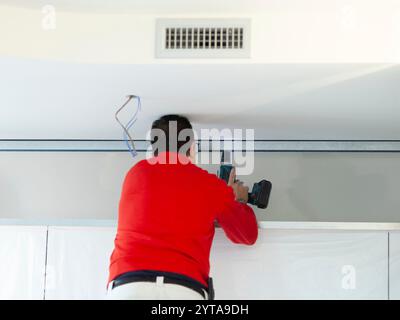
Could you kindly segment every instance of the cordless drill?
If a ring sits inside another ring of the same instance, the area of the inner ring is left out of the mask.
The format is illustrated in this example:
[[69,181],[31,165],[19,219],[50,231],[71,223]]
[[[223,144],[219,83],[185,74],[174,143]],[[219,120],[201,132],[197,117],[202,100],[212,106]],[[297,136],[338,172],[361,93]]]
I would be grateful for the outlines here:
[[[248,195],[248,203],[256,206],[259,208],[263,209],[267,208],[270,194],[272,186],[271,182],[264,179],[253,185],[252,191]],[[228,183],[231,170],[234,168],[232,164],[221,164],[218,173],[219,178],[223,180]]]

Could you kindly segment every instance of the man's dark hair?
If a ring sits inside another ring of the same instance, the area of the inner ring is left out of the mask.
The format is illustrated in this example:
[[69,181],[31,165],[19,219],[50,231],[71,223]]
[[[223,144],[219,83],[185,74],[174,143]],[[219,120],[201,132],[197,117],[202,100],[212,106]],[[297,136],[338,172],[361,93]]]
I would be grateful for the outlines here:
[[[153,146],[154,155],[157,156],[159,152],[167,151],[176,152],[182,152],[181,147],[188,157],[190,152],[189,148],[191,143],[194,141],[194,134],[192,126],[190,122],[186,117],[178,115],[170,114],[172,115],[165,115],[154,121],[152,125],[151,132],[151,142]],[[164,134],[165,141],[161,141],[158,139],[163,138],[159,134],[162,131]],[[157,148],[154,147],[156,142],[157,144]],[[183,149],[182,147],[182,146],[186,145]]]

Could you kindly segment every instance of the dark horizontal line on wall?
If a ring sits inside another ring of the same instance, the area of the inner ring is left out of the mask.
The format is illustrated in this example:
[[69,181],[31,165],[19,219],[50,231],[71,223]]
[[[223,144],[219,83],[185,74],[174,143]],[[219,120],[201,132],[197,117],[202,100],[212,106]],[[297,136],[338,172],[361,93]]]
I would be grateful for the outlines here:
[[[358,139],[350,139],[352,140],[346,139],[255,139],[252,141],[259,142],[396,142],[400,143],[400,139],[376,139],[372,140]],[[23,142],[28,141],[36,141],[41,142],[52,141],[56,142],[59,141],[64,142],[62,141],[71,142],[81,142],[79,141],[88,142],[125,142],[121,139],[0,139],[0,142],[6,141],[10,142],[17,141]],[[141,139],[135,139],[134,142],[149,142],[149,140]],[[228,141],[241,141],[243,142],[247,140],[241,139],[225,139]],[[212,141],[212,139],[197,140],[200,141]]]
[[[400,152],[400,140],[254,140],[251,144],[247,144],[245,140],[227,140],[223,141],[215,140],[198,140],[198,148],[199,152],[219,151],[224,148],[225,150],[236,151],[273,152],[383,152],[387,153]],[[129,152],[123,140],[71,139],[0,139],[0,152]],[[146,152],[150,145],[149,141],[143,140],[135,140],[136,151],[141,152]],[[228,144],[233,142],[239,145],[233,147]],[[252,143],[255,146],[253,151]]]

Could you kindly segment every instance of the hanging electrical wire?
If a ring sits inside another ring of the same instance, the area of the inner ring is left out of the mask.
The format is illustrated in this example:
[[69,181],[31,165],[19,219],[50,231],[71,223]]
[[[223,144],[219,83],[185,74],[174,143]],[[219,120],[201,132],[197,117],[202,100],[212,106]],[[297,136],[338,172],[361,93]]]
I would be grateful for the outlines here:
[[[131,136],[129,132],[129,130],[137,120],[137,116],[139,112],[141,109],[141,100],[139,96],[133,95],[128,95],[127,97],[127,101],[117,110],[115,114],[115,118],[120,125],[123,129],[123,136],[126,146],[127,144],[128,149],[132,156],[134,158],[137,154],[136,147],[135,149],[134,141]],[[136,99],[137,101],[137,107],[135,112],[131,119],[125,125],[119,120],[118,115],[132,99]]]

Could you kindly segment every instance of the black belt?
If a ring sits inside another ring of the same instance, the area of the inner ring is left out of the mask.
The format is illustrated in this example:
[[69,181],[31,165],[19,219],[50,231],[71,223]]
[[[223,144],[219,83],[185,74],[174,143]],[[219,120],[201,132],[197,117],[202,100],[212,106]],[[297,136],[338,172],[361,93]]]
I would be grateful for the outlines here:
[[[164,272],[148,270],[143,270],[139,271],[134,271],[125,273],[121,275],[114,279],[112,285],[112,289],[122,285],[134,282],[156,282],[158,277],[164,277],[164,283],[175,284],[183,286],[191,289],[195,291],[201,295],[205,299],[213,300],[214,297],[212,284],[212,280],[210,277],[209,284],[209,288],[205,287],[204,285],[197,281],[189,277],[180,274],[168,272]],[[207,298],[205,292],[209,293]]]

